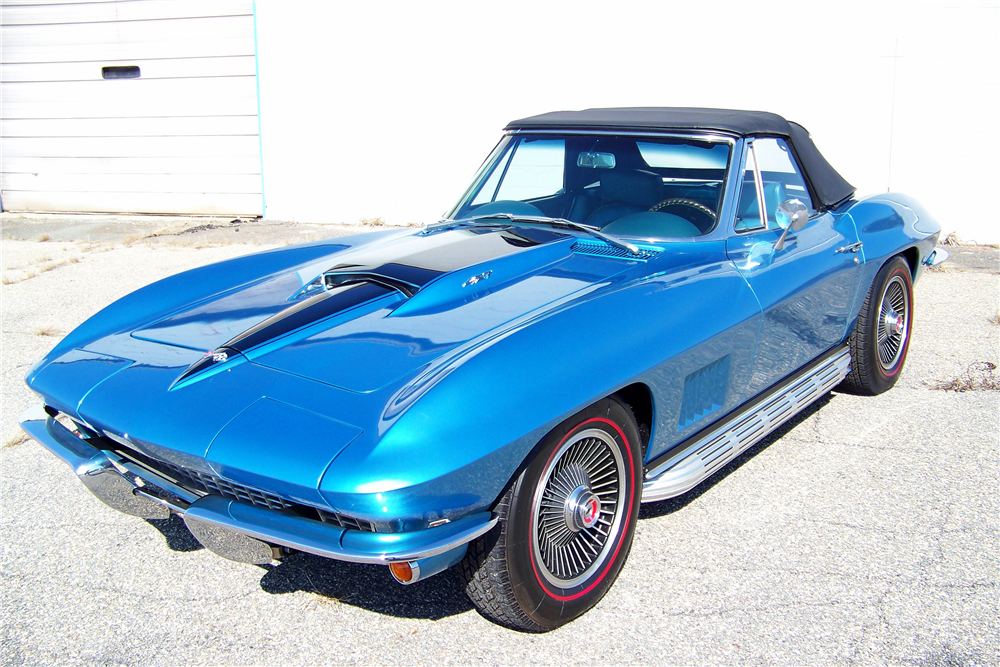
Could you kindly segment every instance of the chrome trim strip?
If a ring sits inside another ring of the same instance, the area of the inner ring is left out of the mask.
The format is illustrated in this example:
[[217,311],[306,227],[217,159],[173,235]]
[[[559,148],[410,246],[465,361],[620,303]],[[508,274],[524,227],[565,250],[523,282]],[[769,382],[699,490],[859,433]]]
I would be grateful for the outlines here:
[[171,499],[160,496],[141,487],[137,487],[134,493],[139,496],[147,498],[161,504],[173,513],[183,515],[189,505],[187,503],[181,505]]
[[729,134],[715,130],[705,130],[703,134],[696,130],[687,129],[683,130],[632,130],[624,131],[577,128],[569,129],[554,127],[546,130],[538,129],[517,129],[504,131],[504,136],[515,136],[528,134],[563,135],[561,134],[576,135],[629,136],[648,136],[686,138],[701,140],[726,142],[732,145],[741,136],[734,133]]
[[92,447],[71,433],[46,412],[44,403],[39,403],[24,411],[18,418],[21,427],[29,436],[54,454],[73,469],[78,476],[93,475],[109,469],[114,470],[113,462],[102,452]]
[[184,517],[238,532],[272,544],[276,544],[336,560],[368,564],[387,564],[394,561],[410,561],[440,554],[461,546],[486,533],[496,525],[498,519],[486,512],[465,517],[439,527],[403,533],[372,533],[348,530],[332,525],[215,496],[206,496],[190,506]]
[[[188,504],[195,502],[202,497],[172,482],[156,472],[129,459],[117,456],[114,462],[116,466],[168,492]],[[164,499],[148,494],[143,494],[162,502],[173,509],[173,504]]]
[[753,157],[754,164],[753,164],[755,179],[755,183],[757,194],[759,201],[758,209],[761,222],[761,228],[767,229],[767,218],[766,201],[763,186],[763,182],[756,154],[754,142],[751,140],[749,143],[749,150]]
[[659,501],[680,495],[692,489],[747,449],[761,440],[806,407],[840,383],[850,370],[850,351],[846,345],[817,361],[811,369],[779,385],[746,408],[746,412],[736,414],[693,440],[690,445],[681,445],[682,451],[648,471],[644,482],[642,502]]

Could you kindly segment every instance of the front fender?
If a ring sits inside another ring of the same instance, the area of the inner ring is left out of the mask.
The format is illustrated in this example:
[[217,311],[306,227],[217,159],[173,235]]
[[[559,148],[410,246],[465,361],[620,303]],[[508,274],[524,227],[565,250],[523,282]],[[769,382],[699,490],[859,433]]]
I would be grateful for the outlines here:
[[922,275],[925,259],[934,249],[941,230],[940,223],[918,202],[909,196],[897,193],[887,193],[867,197],[853,204],[847,212],[855,224],[862,247],[864,266],[848,330],[852,331],[866,295],[878,272],[888,259],[901,253],[916,254],[907,258],[912,262],[914,282]]
[[[720,349],[742,350],[747,358],[734,361],[725,404],[736,405],[745,386],[759,325],[759,307],[741,278],[718,247],[715,261],[641,278],[625,278],[534,321],[525,322],[481,340],[439,366],[429,368],[394,393],[383,413],[377,438],[361,439],[346,448],[324,475],[320,487],[323,497],[337,510],[366,518],[388,515],[450,518],[489,508],[519,470],[543,436],[562,421],[597,400],[634,381],[654,386],[653,396],[669,396],[666,402],[654,407],[665,426],[650,447],[661,450],[685,436],[678,428],[681,388],[686,374],[716,358]],[[731,307],[718,309],[717,295]]]

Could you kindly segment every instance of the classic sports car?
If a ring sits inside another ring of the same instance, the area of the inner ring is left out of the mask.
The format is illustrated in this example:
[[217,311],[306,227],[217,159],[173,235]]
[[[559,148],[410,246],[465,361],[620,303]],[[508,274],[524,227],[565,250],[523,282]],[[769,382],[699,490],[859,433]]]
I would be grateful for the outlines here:
[[27,433],[71,466],[88,489],[113,508],[148,519],[179,514],[203,546],[229,559],[262,564],[296,550],[347,561],[387,565],[400,583],[412,583],[457,565],[481,614],[510,628],[545,632],[595,606],[617,577],[630,549],[640,503],[682,495],[831,389],[876,395],[895,384],[906,358],[912,324],[914,279],[948,255],[935,247],[940,228],[916,201],[894,193],[856,199],[853,188],[823,159],[804,128],[771,113],[697,109],[633,108],[550,113],[513,122],[447,218],[420,229],[390,230],[272,250],[188,271],[140,289],[91,317],[31,368],[26,381],[43,400],[20,421]]

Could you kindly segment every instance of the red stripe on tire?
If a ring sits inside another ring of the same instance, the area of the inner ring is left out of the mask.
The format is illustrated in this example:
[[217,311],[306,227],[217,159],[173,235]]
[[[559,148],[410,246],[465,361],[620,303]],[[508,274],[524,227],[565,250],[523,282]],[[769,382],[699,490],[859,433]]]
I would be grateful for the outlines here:
[[[626,446],[629,458],[629,473],[631,482],[628,505],[628,512],[624,519],[620,535],[624,536],[627,531],[631,515],[631,506],[633,502],[635,489],[635,476],[631,448],[628,440],[616,423],[604,418],[593,418],[581,423],[569,431],[555,447],[552,454],[546,462],[546,468],[566,439],[581,427],[593,422],[600,422],[610,425],[619,435]],[[604,570],[592,584],[585,589],[575,594],[568,596],[562,596],[550,591],[539,575],[536,564],[534,550],[535,546],[533,537],[529,542],[529,553],[533,572],[538,583],[547,594],[554,599],[565,602],[577,599],[593,590],[604,578],[614,563],[624,540],[620,539],[611,558]],[[531,513],[529,525],[529,533],[534,536],[534,512]]]
[[884,377],[893,377],[900,371],[905,360],[912,332],[913,306],[912,284],[908,272],[897,269],[893,274],[888,277],[887,282],[893,275],[898,274],[904,276],[904,281],[907,285],[909,289],[909,300],[910,312],[906,314],[907,322],[906,321],[907,330],[907,334],[902,353],[900,356],[898,365],[891,373],[887,373],[879,367]]

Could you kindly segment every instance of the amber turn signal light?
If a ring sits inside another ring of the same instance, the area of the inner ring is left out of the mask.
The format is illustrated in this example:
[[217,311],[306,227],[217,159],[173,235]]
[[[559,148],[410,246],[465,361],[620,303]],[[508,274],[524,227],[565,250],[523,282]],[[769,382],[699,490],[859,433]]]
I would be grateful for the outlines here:
[[403,561],[401,562],[393,562],[388,565],[392,574],[398,581],[405,584],[410,582],[413,577],[413,570],[408,562]]

